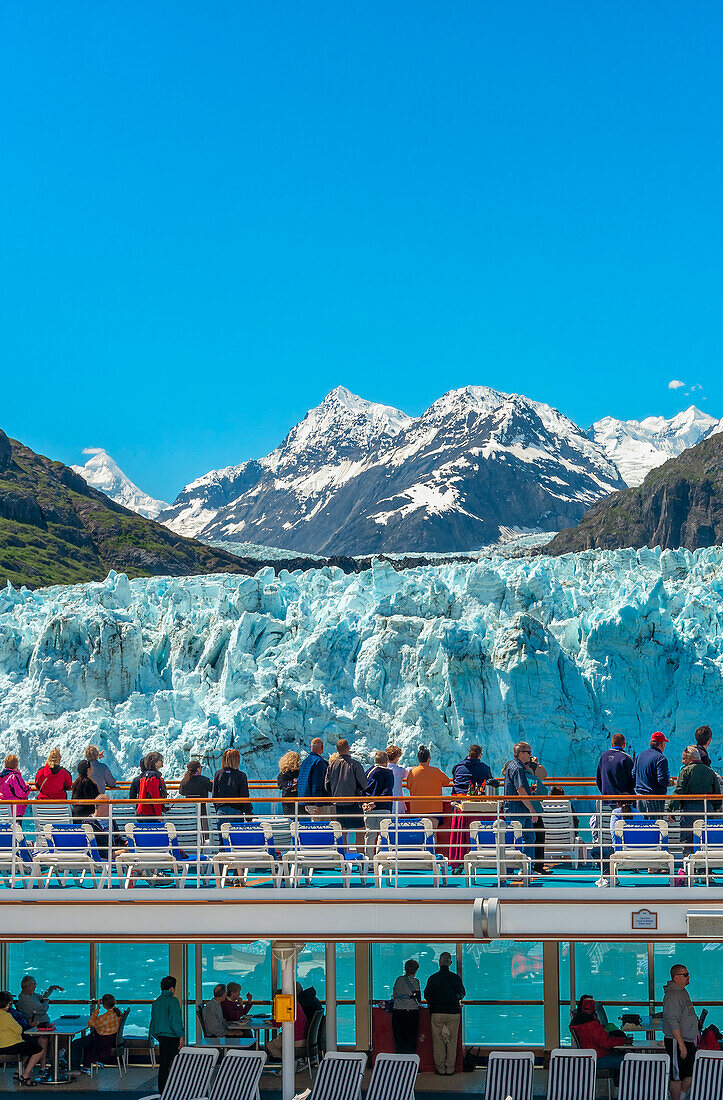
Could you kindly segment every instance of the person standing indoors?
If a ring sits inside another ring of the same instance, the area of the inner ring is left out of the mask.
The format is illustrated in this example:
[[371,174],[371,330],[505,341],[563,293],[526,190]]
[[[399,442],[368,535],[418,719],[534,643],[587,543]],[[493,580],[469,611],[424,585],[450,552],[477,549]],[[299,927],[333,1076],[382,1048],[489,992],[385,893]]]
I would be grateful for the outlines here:
[[431,1025],[434,1061],[437,1075],[453,1075],[456,1069],[457,1045],[461,1013],[461,1002],[465,995],[465,989],[460,976],[451,971],[452,958],[450,953],[442,951],[439,961],[439,970],[430,976],[425,987],[424,996],[429,1008]]
[[[431,819],[435,832],[438,830],[443,817],[443,788],[452,785],[452,780],[440,769],[431,765],[430,761],[431,757],[430,751],[425,745],[420,745],[417,753],[418,765],[410,770],[403,784],[415,800],[410,803],[410,816],[415,817],[427,817]],[[419,796],[431,796],[426,799]]]
[[470,746],[467,757],[461,762],[455,765],[452,770],[452,777],[453,781],[452,794],[483,793],[487,783],[492,777],[492,772],[488,765],[481,760],[482,749],[480,745],[474,744]]
[[404,962],[404,974],[398,977],[394,984],[392,995],[392,1024],[396,1053],[401,1054],[414,1054],[417,1050],[421,993],[420,983],[416,976],[419,966],[415,960],[411,959]]
[[104,752],[94,745],[90,745],[86,747],[84,755],[90,766],[90,777],[97,784],[101,796],[108,789],[116,789],[118,785],[110,769],[102,760]]
[[391,744],[386,747],[386,752],[388,760],[388,769],[392,772],[394,779],[393,791],[392,792],[395,799],[394,804],[396,808],[396,813],[401,816],[407,812],[407,803],[402,800],[403,788],[403,783],[408,775],[408,770],[399,763],[402,753],[401,748],[395,744]]
[[[356,798],[366,792],[367,782],[366,774],[360,762],[350,754],[348,740],[339,739],[336,746],[337,752],[330,758],[325,783],[327,793],[334,798]],[[357,802],[340,802],[335,808],[335,816],[341,825],[343,832],[343,841],[346,846],[349,841],[350,835],[353,831],[356,839],[363,826],[363,813],[361,805]]]
[[635,793],[643,796],[639,801],[639,807],[642,812],[654,818],[660,816],[664,811],[664,800],[660,796],[666,796],[670,780],[669,764],[665,754],[665,745],[669,742],[662,732],[657,731],[651,735],[649,748],[640,753],[635,762],[633,771],[635,782]]
[[325,796],[325,783],[328,764],[323,756],[324,744],[320,737],[312,739],[310,746],[310,751],[301,763],[299,770],[298,783],[298,797],[302,800],[309,800],[302,807],[305,813],[316,819],[321,819],[330,817],[329,807],[323,803],[318,803],[314,800]]
[[[249,798],[248,780],[246,774],[240,770],[240,754],[238,749],[230,748],[225,751],[222,758],[222,768],[214,774],[212,793],[218,816],[218,826],[225,822],[236,823],[240,818],[249,819],[252,815],[252,808]],[[229,802],[230,798],[246,800],[239,802]]]
[[631,795],[635,793],[635,782],[633,774],[633,760],[625,750],[626,744],[624,734],[617,733],[612,736],[611,748],[606,750],[601,754],[597,769],[597,785],[601,795]]
[[37,773],[35,779],[38,800],[64,800],[68,798],[66,792],[72,789],[73,781],[69,772],[61,766],[61,754],[59,748],[55,747],[49,753],[45,764]]
[[[283,755],[279,761],[279,773],[277,777],[277,785],[284,799],[298,799],[298,784],[301,762],[300,753],[293,751],[289,751]],[[282,807],[283,813],[289,816],[294,816],[296,812],[296,801],[282,801]]]
[[167,976],[162,979],[160,984],[161,992],[159,997],[151,1003],[150,1035],[158,1041],[159,1052],[158,1092],[162,1093],[166,1083],[172,1062],[183,1045],[183,1021],[180,1003],[175,994],[177,982],[175,977]]
[[671,980],[665,985],[662,1009],[663,1032],[666,1050],[670,1058],[671,1069],[670,1090],[671,1100],[681,1100],[681,1095],[690,1089],[693,1066],[699,1035],[699,1027],[698,1018],[687,989],[690,977],[687,966],[675,963],[671,968]]

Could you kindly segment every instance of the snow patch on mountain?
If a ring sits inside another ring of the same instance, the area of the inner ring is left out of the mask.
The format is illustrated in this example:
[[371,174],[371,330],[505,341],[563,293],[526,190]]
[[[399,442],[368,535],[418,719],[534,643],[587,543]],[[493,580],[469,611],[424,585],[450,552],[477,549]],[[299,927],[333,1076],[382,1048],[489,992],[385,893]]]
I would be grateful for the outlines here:
[[264,568],[254,578],[224,575],[134,580],[112,573],[105,582],[35,591],[0,591],[0,733],[5,752],[18,752],[24,771],[31,774],[55,743],[72,766],[90,741],[99,745],[118,774],[132,774],[142,753],[151,747],[163,751],[168,776],[180,776],[189,755],[199,755],[212,770],[229,744],[238,747],[251,776],[273,778],[279,756],[290,747],[304,749],[316,734],[329,746],[345,735],[365,762],[391,739],[399,743],[410,762],[420,741],[430,744],[434,763],[448,769],[476,740],[497,773],[517,740],[528,739],[551,773],[590,774],[613,732],[622,732],[635,749],[645,746],[652,730],[662,729],[671,740],[669,755],[675,761],[696,727],[712,720],[723,706],[723,551],[600,551],[523,561],[490,554],[471,564],[448,562],[398,572],[383,562],[356,576],[329,567],[291,574]]
[[639,485],[651,470],[700,442],[714,432],[721,430],[719,420],[692,406],[669,419],[659,416],[652,416],[639,421],[632,420],[624,421],[608,416],[594,423],[589,430],[588,434],[618,468],[626,484],[631,487]]
[[71,468],[83,477],[90,486],[102,492],[117,503],[147,518],[156,519],[161,512],[169,507],[167,503],[153,498],[135,485],[103,448],[85,448],[82,453],[89,456],[84,466],[75,465]]

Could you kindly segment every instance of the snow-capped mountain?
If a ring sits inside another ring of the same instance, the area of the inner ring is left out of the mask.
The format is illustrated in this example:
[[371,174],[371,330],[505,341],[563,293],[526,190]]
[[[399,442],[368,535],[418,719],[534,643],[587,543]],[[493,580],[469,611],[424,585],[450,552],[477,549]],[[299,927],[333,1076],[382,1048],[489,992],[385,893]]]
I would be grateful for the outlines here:
[[624,485],[615,466],[582,430],[551,406],[474,385],[446,394],[415,420],[396,410],[367,402],[342,388],[332,391],[267,458],[208,474],[186,488],[160,520],[175,530],[207,539],[244,540],[318,553],[350,553],[465,550],[496,540],[504,528],[557,530],[576,522],[593,502]]
[[648,417],[640,421],[631,420],[625,421],[608,416],[594,423],[588,431],[589,437],[601,447],[609,459],[616,464],[626,485],[630,487],[639,485],[650,471],[706,438],[715,431],[721,431],[721,422],[692,406],[668,420],[659,416]]
[[156,519],[161,511],[170,507],[166,502],[154,499],[135,485],[105,450],[98,448],[86,448],[82,453],[90,456],[83,466],[73,465],[72,469],[83,477],[90,486],[102,492],[118,503],[147,518]]

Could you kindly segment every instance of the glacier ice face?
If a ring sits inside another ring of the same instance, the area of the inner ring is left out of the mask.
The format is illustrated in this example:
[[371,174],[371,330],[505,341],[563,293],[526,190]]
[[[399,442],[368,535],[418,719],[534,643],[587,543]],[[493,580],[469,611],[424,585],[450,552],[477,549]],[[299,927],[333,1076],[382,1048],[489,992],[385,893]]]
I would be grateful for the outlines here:
[[162,748],[169,776],[178,776],[190,754],[199,754],[212,769],[229,743],[238,747],[252,776],[274,778],[278,756],[320,734],[327,743],[346,735],[364,761],[390,738],[402,746],[410,762],[420,741],[431,745],[434,761],[449,769],[470,742],[478,740],[495,771],[509,757],[514,741],[528,739],[551,774],[590,774],[611,734],[620,730],[638,750],[656,728],[666,731],[674,764],[698,724],[715,724],[723,703],[723,550],[669,551],[589,551],[559,558],[509,559],[493,554],[472,564],[446,563],[398,572],[384,562],[351,577],[332,567],[277,576],[269,566],[252,576],[134,579],[111,573],[105,582],[35,591],[0,590],[0,728],[3,752],[17,751],[27,772],[41,764],[49,747],[59,743],[68,764],[74,764],[89,741],[99,744],[117,772],[128,776],[149,746]]

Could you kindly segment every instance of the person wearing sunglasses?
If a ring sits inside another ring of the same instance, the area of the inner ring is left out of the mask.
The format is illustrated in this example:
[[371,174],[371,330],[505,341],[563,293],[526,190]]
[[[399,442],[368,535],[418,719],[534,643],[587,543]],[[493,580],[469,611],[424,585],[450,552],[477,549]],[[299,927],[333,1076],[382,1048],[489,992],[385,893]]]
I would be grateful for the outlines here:
[[699,1026],[698,1017],[687,989],[690,978],[687,966],[675,963],[671,968],[671,979],[665,986],[662,1009],[663,1029],[666,1050],[670,1058],[670,1092],[671,1100],[680,1100],[690,1090],[693,1066],[699,1035]]

